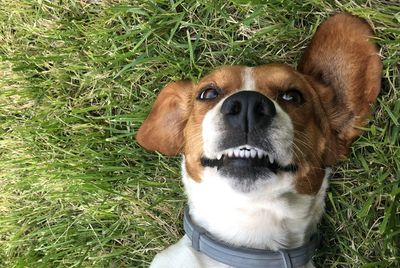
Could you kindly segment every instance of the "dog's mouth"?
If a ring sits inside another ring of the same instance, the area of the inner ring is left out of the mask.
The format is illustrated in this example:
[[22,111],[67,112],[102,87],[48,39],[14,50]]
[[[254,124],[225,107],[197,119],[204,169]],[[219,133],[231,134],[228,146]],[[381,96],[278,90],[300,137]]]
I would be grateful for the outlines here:
[[293,164],[285,165],[280,165],[272,153],[269,153],[264,150],[246,145],[227,149],[222,151],[217,154],[216,158],[211,158],[203,157],[201,160],[201,164],[205,167],[217,167],[217,169],[226,168],[253,169],[251,168],[257,169],[262,168],[267,169],[276,174],[280,171],[287,172],[295,172],[297,169],[297,165]]

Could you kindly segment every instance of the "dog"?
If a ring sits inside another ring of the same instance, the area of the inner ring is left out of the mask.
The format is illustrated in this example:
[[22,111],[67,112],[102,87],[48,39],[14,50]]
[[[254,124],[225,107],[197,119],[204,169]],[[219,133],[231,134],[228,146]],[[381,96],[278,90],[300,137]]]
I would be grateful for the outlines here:
[[253,67],[239,66],[223,66],[213,71],[196,83],[187,80],[170,83],[159,94],[150,113],[137,132],[136,139],[141,146],[150,151],[156,151],[169,156],[182,155],[182,178],[188,200],[184,223],[186,234],[180,241],[157,254],[150,267],[314,267],[311,259],[318,242],[316,236],[318,223],[324,210],[324,201],[331,167],[346,154],[352,141],[361,134],[361,127],[367,123],[371,108],[379,93],[382,67],[377,46],[370,40],[374,32],[366,21],[348,13],[337,13],[321,24],[301,57],[296,69],[284,64],[270,64]]

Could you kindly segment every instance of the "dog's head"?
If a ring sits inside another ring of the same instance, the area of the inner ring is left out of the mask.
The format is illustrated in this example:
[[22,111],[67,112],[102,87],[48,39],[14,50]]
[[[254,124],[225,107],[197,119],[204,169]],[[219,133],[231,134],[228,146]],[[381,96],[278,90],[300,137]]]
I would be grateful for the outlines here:
[[224,66],[210,73],[196,84],[189,81],[172,82],[161,91],[150,114],[137,133],[137,140],[146,149],[169,155],[184,154],[186,172],[192,180],[201,183],[205,176],[213,176],[217,179],[227,181],[236,191],[247,192],[280,180],[287,174],[298,194],[315,194],[319,189],[323,180],[325,167],[332,165],[346,153],[353,139],[361,134],[360,127],[364,125],[370,112],[370,105],[376,100],[380,87],[381,63],[376,46],[368,39],[374,34],[366,22],[349,14],[339,14],[332,17],[320,26],[301,59],[297,70],[287,65],[273,64],[254,67],[236,66]]

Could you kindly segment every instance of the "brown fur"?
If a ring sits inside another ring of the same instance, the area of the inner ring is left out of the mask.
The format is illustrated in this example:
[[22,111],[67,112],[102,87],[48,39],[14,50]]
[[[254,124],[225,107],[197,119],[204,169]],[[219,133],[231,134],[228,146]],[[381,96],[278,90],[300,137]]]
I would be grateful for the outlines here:
[[183,130],[186,124],[187,118],[190,112],[190,108],[189,104],[193,83],[189,81],[178,81],[168,85],[161,91],[154,104],[150,113],[139,129],[136,138],[139,144],[149,151],[157,151],[170,156],[178,154],[182,152],[184,141]]
[[[288,66],[279,64],[264,65],[253,68],[253,74],[256,90],[276,101],[290,117],[294,126],[294,148],[295,160],[299,167],[297,173],[296,188],[299,193],[314,194],[319,190],[323,179],[325,167],[333,164],[346,153],[353,139],[361,134],[360,130],[354,127],[366,125],[366,118],[370,113],[370,105],[375,101],[380,88],[381,64],[376,46],[367,39],[372,35],[372,30],[366,22],[349,14],[342,13],[334,16],[321,25],[301,59],[297,71]],[[220,99],[233,93],[241,88],[244,74],[244,66],[225,66],[207,75],[196,85],[186,81],[171,84],[161,91],[151,113],[138,131],[137,140],[143,147],[169,155],[181,153],[185,154],[187,171],[194,180],[200,181],[203,168],[200,163],[203,145],[201,125],[206,113],[216,105]],[[278,96],[281,92],[294,87],[303,93],[305,101],[301,106],[279,101]],[[215,84],[224,91],[217,99],[207,102],[200,102],[195,99],[201,90],[208,84]]]
[[298,70],[312,77],[306,77],[318,93],[324,109],[329,119],[329,123],[334,136],[329,146],[329,155],[324,156],[326,164],[334,164],[338,158],[345,154],[353,139],[361,134],[361,130],[354,127],[366,125],[366,117],[370,115],[370,105],[375,101],[380,89],[380,85],[382,64],[378,55],[378,50],[376,45],[368,40],[373,37],[373,31],[367,23],[359,18],[342,12],[332,17],[320,26],[307,49],[299,62]]

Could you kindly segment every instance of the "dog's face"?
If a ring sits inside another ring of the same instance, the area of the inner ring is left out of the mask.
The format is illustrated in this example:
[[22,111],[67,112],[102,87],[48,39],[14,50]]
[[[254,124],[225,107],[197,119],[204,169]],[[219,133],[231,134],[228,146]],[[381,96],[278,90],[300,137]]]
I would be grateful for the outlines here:
[[183,153],[185,160],[185,170],[192,180],[201,183],[205,176],[212,174],[217,179],[226,181],[234,190],[245,193],[269,186],[287,177],[298,193],[305,194],[314,194],[318,192],[322,182],[325,167],[332,165],[345,153],[352,140],[360,134],[360,130],[354,127],[365,125],[365,117],[369,115],[370,105],[376,98],[379,91],[381,65],[376,48],[367,38],[373,34],[366,23],[350,15],[341,14],[333,17],[321,26],[301,59],[297,70],[285,65],[273,64],[254,67],[236,66],[227,66],[219,68],[203,78],[196,84],[189,81],[183,81],[172,83],[162,90],[149,116],[138,131],[137,139],[143,147],[169,155]]
[[[325,148],[326,119],[324,121],[321,105],[313,88],[301,74],[286,65],[264,65],[256,67],[233,66],[223,67],[211,73],[202,79],[198,84],[193,86],[191,95],[192,107],[186,126],[184,130],[186,169],[191,178],[200,181],[205,169],[212,169],[238,190],[249,191],[262,184],[269,183],[284,173],[303,173],[312,166],[320,166],[319,161]],[[320,180],[312,183],[320,184]]]

